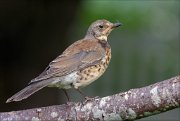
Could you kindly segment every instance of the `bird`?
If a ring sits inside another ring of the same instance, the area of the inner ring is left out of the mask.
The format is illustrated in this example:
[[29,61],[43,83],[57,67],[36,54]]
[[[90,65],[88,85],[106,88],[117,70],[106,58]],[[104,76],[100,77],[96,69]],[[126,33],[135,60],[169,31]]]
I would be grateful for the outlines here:
[[30,81],[28,85],[23,89],[18,92],[8,99],[7,99],[6,103],[12,102],[15,101],[20,101],[27,98],[36,92],[45,87],[56,87],[60,89],[64,90],[65,93],[69,101],[69,97],[67,94],[66,90],[71,88],[75,89],[81,93],[82,95],[86,96],[80,89],[90,84],[96,80],[104,73],[108,66],[111,58],[111,48],[107,40],[108,35],[110,34],[112,30],[122,25],[120,22],[112,23],[109,21],[105,19],[99,19],[92,23],[89,27],[84,38],[77,41],[65,49],[65,51],[51,62],[49,64],[47,68],[38,76]]

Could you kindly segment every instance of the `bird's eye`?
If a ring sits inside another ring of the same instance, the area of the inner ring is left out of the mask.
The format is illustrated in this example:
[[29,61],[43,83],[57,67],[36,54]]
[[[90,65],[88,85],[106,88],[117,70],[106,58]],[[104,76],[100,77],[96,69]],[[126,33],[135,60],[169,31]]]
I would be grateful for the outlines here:
[[99,25],[99,28],[103,28],[103,25]]

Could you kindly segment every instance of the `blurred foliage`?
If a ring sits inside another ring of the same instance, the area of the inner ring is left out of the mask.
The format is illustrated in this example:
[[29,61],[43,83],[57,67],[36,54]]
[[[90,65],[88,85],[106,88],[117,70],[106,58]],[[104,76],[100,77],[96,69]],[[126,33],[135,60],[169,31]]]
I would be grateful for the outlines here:
[[[86,0],[70,2],[66,1],[32,1],[24,0],[24,2],[9,0],[11,1],[1,1],[0,8],[0,28],[1,50],[3,59],[1,63],[0,72],[1,77],[0,86],[2,90],[0,93],[3,101],[0,101],[1,111],[22,108],[43,106],[53,104],[58,104],[65,101],[65,96],[61,94],[61,90],[57,101],[57,89],[44,89],[40,91],[26,100],[18,103],[8,104],[4,104],[5,100],[14,93],[26,85],[28,81],[40,73],[51,60],[53,59],[69,45],[79,39],[83,38],[89,25],[94,21],[98,19],[106,19],[112,22],[119,22],[124,23],[122,27],[118,28],[111,33],[108,39],[112,49],[112,59],[108,69],[102,77],[90,85],[83,89],[88,95],[94,95],[104,96],[109,95],[134,88],[142,87],[171,77],[180,74],[180,0],[120,0]],[[76,91],[67,91],[71,93],[71,97],[74,97],[73,101],[81,98]],[[169,118],[177,117],[177,113],[173,113]],[[166,118],[168,119],[168,114]]]
[[163,1],[156,0],[154,1],[124,1],[118,1],[98,0],[86,1],[86,0],[81,3],[81,8],[79,9],[76,21],[73,26],[71,32],[73,35],[70,39],[74,41],[73,37],[78,37],[83,35],[88,27],[90,23],[98,19],[106,19],[112,22],[118,21],[123,23],[123,26],[113,31],[110,35],[108,39],[112,49],[112,59],[108,69],[103,76],[94,83],[83,90],[88,92],[88,94],[104,96],[116,93],[120,91],[124,91],[132,88],[136,88],[145,86],[174,76],[180,74],[180,2],[175,0]]
[[77,18],[71,31],[73,31],[73,35],[71,39],[75,36],[81,36],[91,22],[98,19],[105,19],[109,20],[113,22],[119,21],[123,23],[123,26],[113,31],[109,38],[109,42],[112,48],[112,60],[110,65],[107,71],[99,81],[94,84],[95,88],[89,90],[97,92],[97,91],[103,95],[107,95],[107,93],[112,93],[137,87],[141,87],[150,84],[179,74],[180,66],[179,57],[180,53],[179,48],[179,39],[180,41],[179,32],[180,32],[179,27],[180,22],[179,9],[179,1],[112,1],[101,0],[97,1],[84,1],[81,3],[81,7],[78,12]]

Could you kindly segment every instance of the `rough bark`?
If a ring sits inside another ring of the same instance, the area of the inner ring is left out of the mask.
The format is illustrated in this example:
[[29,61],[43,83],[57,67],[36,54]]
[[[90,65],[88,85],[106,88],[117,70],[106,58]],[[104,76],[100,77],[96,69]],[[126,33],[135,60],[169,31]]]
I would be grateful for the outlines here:
[[152,85],[141,88],[136,89],[132,89],[126,92],[121,93],[101,98],[97,98],[92,100],[81,102],[73,103],[75,102],[67,103],[69,104],[51,106],[24,110],[19,111],[15,111],[0,113],[0,120],[28,120],[63,120],[61,121],[68,120],[133,120],[145,117],[170,110],[179,107],[180,103],[180,76],[177,76],[170,79],[159,82]]

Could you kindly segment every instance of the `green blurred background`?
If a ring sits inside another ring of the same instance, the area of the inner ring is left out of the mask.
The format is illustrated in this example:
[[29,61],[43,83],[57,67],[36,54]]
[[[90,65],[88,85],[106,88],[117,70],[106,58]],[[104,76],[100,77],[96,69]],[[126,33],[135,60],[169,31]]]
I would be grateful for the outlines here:
[[[76,40],[83,38],[89,25],[94,21],[98,19],[106,19],[112,22],[119,22],[123,23],[123,26],[113,31],[110,35],[108,39],[112,49],[112,59],[108,69],[102,77],[87,87],[82,90],[91,96],[98,96],[102,97],[135,88],[146,86],[157,82],[180,74],[180,0],[152,0],[147,1],[143,0],[128,1],[93,0],[90,1],[80,0],[68,2],[69,1],[53,1],[43,0],[39,1],[27,0],[20,1],[6,0],[2,0],[0,3],[0,50],[1,54],[0,69],[0,112],[15,110],[66,103],[66,98],[62,90],[51,88],[44,88],[29,98],[20,102],[5,104],[6,99],[26,86],[28,82],[42,72],[48,64],[51,61],[61,53],[62,53],[65,48]],[[176,109],[168,112],[139,120],[180,120],[180,109]],[[75,90],[70,90],[68,91],[73,101],[78,101],[83,99]]]

